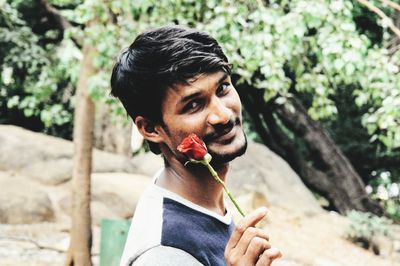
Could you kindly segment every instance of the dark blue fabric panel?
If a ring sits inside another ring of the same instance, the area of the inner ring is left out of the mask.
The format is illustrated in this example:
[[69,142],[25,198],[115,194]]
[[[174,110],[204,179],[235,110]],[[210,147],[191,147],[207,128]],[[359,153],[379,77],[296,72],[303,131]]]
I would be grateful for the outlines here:
[[193,256],[204,265],[209,266],[221,266],[226,265],[224,254],[225,247],[234,228],[234,224],[227,225],[215,218],[190,208],[178,202],[168,198],[164,198],[163,203],[163,224],[161,242],[162,245],[169,246],[181,249],[187,252]]

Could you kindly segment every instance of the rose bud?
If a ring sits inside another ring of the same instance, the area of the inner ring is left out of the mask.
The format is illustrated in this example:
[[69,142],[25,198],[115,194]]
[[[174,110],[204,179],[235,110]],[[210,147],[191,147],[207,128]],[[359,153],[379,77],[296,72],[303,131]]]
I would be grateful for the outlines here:
[[205,144],[196,134],[192,133],[190,135],[185,138],[177,148],[177,150],[187,156],[190,160],[194,160],[199,161],[203,160],[206,155],[208,152]]

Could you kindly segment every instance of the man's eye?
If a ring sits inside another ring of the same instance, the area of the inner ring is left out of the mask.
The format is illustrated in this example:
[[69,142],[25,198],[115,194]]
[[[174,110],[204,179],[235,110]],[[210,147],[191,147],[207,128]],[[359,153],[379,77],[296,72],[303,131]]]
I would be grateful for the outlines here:
[[190,112],[195,111],[200,108],[201,104],[201,102],[199,101],[192,101],[186,105],[183,110],[185,112]]
[[223,95],[228,92],[228,90],[231,84],[229,83],[222,83],[219,87],[217,91],[218,96],[219,95]]

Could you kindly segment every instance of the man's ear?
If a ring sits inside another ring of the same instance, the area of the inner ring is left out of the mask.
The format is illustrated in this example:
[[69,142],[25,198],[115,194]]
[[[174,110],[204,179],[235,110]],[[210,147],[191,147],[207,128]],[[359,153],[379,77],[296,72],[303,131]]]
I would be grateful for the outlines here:
[[159,143],[163,142],[162,131],[161,131],[159,126],[158,126],[152,121],[142,116],[137,116],[135,119],[135,123],[141,135],[147,140],[155,143]]

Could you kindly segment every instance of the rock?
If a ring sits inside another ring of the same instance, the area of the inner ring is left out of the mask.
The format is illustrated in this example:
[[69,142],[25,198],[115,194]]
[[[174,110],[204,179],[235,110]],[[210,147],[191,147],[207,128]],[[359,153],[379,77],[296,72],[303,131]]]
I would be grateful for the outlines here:
[[[64,265],[67,251],[69,246],[69,232],[61,225],[53,223],[38,223],[40,224],[18,225],[10,225],[0,224],[0,266],[23,266],[27,265],[44,266]],[[92,250],[92,260],[93,266],[99,266],[100,233],[100,229],[95,226],[92,229],[92,237],[93,241]]]
[[[228,177],[228,186],[232,191],[234,195],[238,197],[242,195],[253,194],[261,195],[268,206],[274,205],[312,216],[316,213],[321,212],[322,209],[312,194],[305,186],[299,177],[283,159],[274,153],[265,146],[254,142],[249,142],[246,154],[236,159],[232,162]],[[133,157],[132,161],[138,171],[139,172],[152,177],[158,170],[163,167],[163,162],[162,158],[150,152]],[[245,203],[249,206],[255,207],[254,203]],[[254,197],[254,195],[250,195],[247,197]],[[254,199],[246,199],[252,201]]]
[[34,179],[45,185],[58,185],[67,181],[71,179],[73,163],[72,162],[72,158],[60,158],[46,161],[38,161],[31,164],[25,166],[19,170],[20,173],[31,176]]
[[119,216],[113,210],[103,203],[99,201],[93,201],[92,200],[91,205],[92,224],[96,225],[100,225],[101,224],[101,220],[105,218],[112,219],[118,219],[125,218]]
[[[50,220],[56,223],[18,224],[0,224],[0,265],[57,265],[64,262],[69,241],[70,217],[66,214],[71,207],[71,182],[67,182],[71,168],[72,146],[70,142],[12,127],[0,126],[0,222],[19,222],[29,223]],[[389,232],[393,243],[395,257],[376,256],[370,251],[360,248],[343,237],[349,222],[347,218],[335,213],[321,211],[310,193],[301,183],[299,178],[284,161],[262,145],[249,143],[249,148],[246,155],[234,161],[228,179],[228,186],[246,210],[252,210],[260,206],[269,206],[270,210],[265,220],[257,224],[267,230],[272,245],[282,251],[284,257],[274,262],[276,266],[334,265],[393,266],[400,266],[400,226],[391,225]],[[132,214],[139,196],[147,185],[151,182],[151,178],[142,175],[121,173],[118,171],[136,171],[151,176],[163,165],[162,157],[150,154],[139,155],[126,164],[126,158],[95,152],[95,172],[110,170],[114,173],[93,173],[92,178],[92,191],[93,241],[92,258],[94,265],[98,265],[100,241],[100,229],[97,225],[102,218],[129,218]],[[9,169],[4,173],[1,169]]]
[[15,224],[29,224],[50,221],[54,221],[54,213],[51,202],[47,194],[38,184],[31,182],[28,178],[14,175],[4,172],[0,172],[0,186],[3,190],[0,194],[0,223]]
[[[132,217],[135,208],[140,196],[145,189],[151,182],[151,178],[141,175],[136,174],[114,173],[97,173],[92,176],[93,183],[92,188],[92,200],[100,202],[112,211],[115,215],[113,218],[117,217],[122,218],[128,218]],[[99,221],[102,218],[109,218],[105,216],[99,217]]]
[[[254,191],[253,191],[246,194],[241,194],[237,196],[235,196],[236,200],[236,201],[244,213],[247,214],[260,207],[270,206],[266,198],[262,193]],[[235,223],[238,223],[239,221],[242,217],[239,212],[234,205],[230,200],[229,197],[225,196],[225,201],[228,206],[230,211],[231,211]],[[267,220],[265,219],[264,219],[258,223],[257,226],[262,227],[266,225]]]
[[[235,194],[239,195],[254,191],[264,195],[269,204],[285,207],[302,212],[314,213],[321,210],[318,203],[296,174],[286,162],[263,145],[250,142],[247,153],[233,162],[228,181],[228,185]],[[55,185],[65,182],[71,178],[73,149],[72,142],[41,134],[32,132],[13,126],[2,126],[0,128],[0,169],[12,169],[48,185]],[[163,165],[162,158],[151,153],[142,154],[137,156],[130,161],[125,157],[94,150],[93,172],[135,172],[153,176]]]
[[[94,224],[99,225],[102,218],[117,218],[124,219],[132,217],[136,204],[141,194],[144,190],[151,182],[151,178],[142,175],[121,173],[97,173],[92,175],[92,200],[91,205],[92,217]],[[70,194],[66,194],[58,203],[63,211],[70,216],[71,206],[71,198]]]
[[164,167],[164,163],[162,158],[161,155],[156,155],[151,152],[146,152],[148,153],[144,153],[136,155],[132,160],[132,162],[135,166],[137,170],[137,172],[148,176],[154,176],[157,172],[160,169]]
[[255,192],[260,193],[265,196],[265,201],[270,205],[286,208],[292,211],[307,213],[309,216],[322,210],[317,201],[309,190],[305,186],[299,177],[282,158],[275,154],[265,146],[254,142],[249,142],[246,154],[238,158],[233,161],[228,180],[228,185],[235,195],[240,195]]
[[345,265],[336,262],[331,259],[322,257],[318,257],[316,258],[315,258],[312,265],[317,266],[343,266]]
[[[56,185],[68,181],[71,177],[72,173],[73,143],[70,141],[23,129],[18,127],[5,125],[0,125],[0,170],[9,170],[16,171],[40,182],[47,185]],[[131,163],[129,158],[101,151],[95,149],[93,156],[93,172],[135,172],[135,166]]]
[[304,266],[306,265],[300,262],[297,262],[293,260],[287,259],[283,257],[278,259],[273,262],[273,266]]
[[371,242],[371,248],[373,252],[377,255],[383,256],[386,257],[394,256],[394,244],[392,240],[388,237],[381,234],[377,234],[372,237]]
[[[286,162],[263,145],[250,142],[247,153],[233,162],[228,179],[228,185],[236,196],[254,192],[264,196],[268,206],[280,206],[295,211],[312,214],[321,210],[318,203],[296,174]],[[69,141],[33,132],[13,126],[0,125],[0,169],[10,169],[47,185],[56,185],[67,182],[71,177],[72,169],[73,144]],[[131,160],[125,157],[94,150],[93,173],[123,172],[130,173],[134,172],[152,176],[163,166],[162,158],[151,153],[141,154]],[[128,211],[115,205],[113,207],[118,216],[127,216]],[[102,194],[108,201],[108,205],[115,201],[113,194]]]
[[400,260],[400,241],[398,240],[394,240],[393,245],[393,252],[394,252],[393,256],[398,259]]
[[122,155],[126,156],[130,156],[132,154],[131,143],[131,130],[133,122],[130,119],[128,123],[126,121],[126,117],[116,117],[110,105],[103,103],[97,103],[96,106],[95,120],[94,133],[94,146],[100,150]]
[[395,259],[399,261],[400,261],[400,225],[398,224],[392,224],[389,233],[390,231],[390,237],[393,241],[393,254],[392,254],[394,258]]

